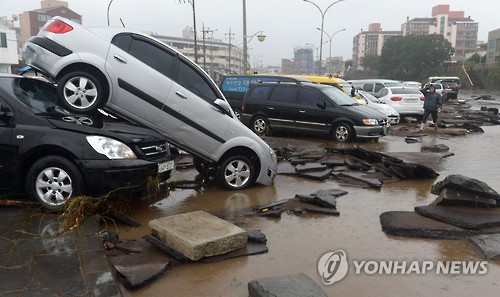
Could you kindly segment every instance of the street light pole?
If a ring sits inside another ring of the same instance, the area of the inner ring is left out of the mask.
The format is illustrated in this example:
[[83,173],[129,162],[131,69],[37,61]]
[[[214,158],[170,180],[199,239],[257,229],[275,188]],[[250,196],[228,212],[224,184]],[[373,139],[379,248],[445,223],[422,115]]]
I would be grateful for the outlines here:
[[320,51],[319,66],[318,75],[321,75],[322,61],[322,51],[323,39],[324,19],[327,12],[333,5],[339,2],[346,1],[344,0],[338,0],[334,2],[327,7],[323,13],[323,11],[318,5],[313,2],[309,0],[302,0],[305,2],[309,3],[313,5],[320,11],[321,17],[321,30],[320,47]]
[[335,32],[331,35],[330,35],[325,31],[319,28],[316,28],[321,31],[327,35],[329,39],[329,58],[330,62],[328,63],[329,69],[330,74],[331,72],[331,66],[332,60],[331,62],[332,57],[331,53],[332,43],[332,38],[338,33],[342,31],[344,31],[347,29],[341,29]]

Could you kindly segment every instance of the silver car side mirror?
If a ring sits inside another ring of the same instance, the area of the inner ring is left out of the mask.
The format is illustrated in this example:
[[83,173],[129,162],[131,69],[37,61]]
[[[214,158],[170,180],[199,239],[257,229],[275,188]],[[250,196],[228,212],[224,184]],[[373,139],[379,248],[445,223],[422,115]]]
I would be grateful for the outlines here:
[[228,115],[231,115],[231,108],[227,101],[220,99],[216,99],[214,102],[215,105],[224,113]]

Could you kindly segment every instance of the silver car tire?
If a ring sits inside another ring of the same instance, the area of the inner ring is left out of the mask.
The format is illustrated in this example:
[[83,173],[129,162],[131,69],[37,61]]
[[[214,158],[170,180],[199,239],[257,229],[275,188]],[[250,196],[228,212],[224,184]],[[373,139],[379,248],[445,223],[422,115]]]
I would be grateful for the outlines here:
[[78,169],[73,163],[66,159],[58,156],[48,156],[40,159],[35,162],[27,172],[26,192],[29,198],[39,203],[45,209],[51,211],[59,211],[64,209],[67,201],[76,196],[81,194],[83,185],[83,179]]
[[61,102],[65,108],[72,112],[85,114],[94,112],[103,105],[104,91],[98,79],[89,73],[77,71],[65,75],[57,82],[57,92]]
[[270,128],[267,119],[263,116],[257,116],[253,118],[250,125],[253,132],[257,134],[258,135],[264,135],[269,128]]
[[219,166],[218,171],[218,180],[221,185],[227,189],[232,190],[240,190],[248,187],[254,182],[255,178],[255,168],[251,161],[247,158],[241,155],[237,155],[228,158]]
[[350,141],[353,137],[353,129],[349,124],[345,123],[339,123],[334,126],[333,131],[333,135],[334,140],[341,142],[346,142]]

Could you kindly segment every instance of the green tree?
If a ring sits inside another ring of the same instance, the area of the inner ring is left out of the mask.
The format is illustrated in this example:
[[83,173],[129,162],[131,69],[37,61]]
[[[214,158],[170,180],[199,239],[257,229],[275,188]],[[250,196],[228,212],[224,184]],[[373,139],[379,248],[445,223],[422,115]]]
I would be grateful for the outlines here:
[[380,56],[371,54],[372,55],[366,55],[366,56],[361,58],[360,64],[362,65],[365,70],[370,71],[374,71],[378,69],[379,67],[380,60]]
[[450,56],[454,53],[451,43],[444,38],[443,35],[431,34],[433,35],[419,35],[397,36],[393,37],[386,41],[383,48],[378,69],[380,75],[383,77],[402,80],[418,80],[423,77],[431,75],[428,69],[439,66],[445,61],[450,60]]

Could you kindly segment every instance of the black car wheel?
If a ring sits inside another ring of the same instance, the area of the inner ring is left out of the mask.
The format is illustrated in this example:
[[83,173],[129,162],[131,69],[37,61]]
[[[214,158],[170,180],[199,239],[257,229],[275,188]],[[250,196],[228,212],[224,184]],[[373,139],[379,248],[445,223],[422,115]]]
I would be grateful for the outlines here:
[[353,137],[353,129],[350,124],[344,123],[339,123],[334,126],[333,131],[333,138],[337,141],[342,142],[346,142],[350,141]]
[[66,159],[58,156],[48,156],[40,159],[34,163],[28,171],[26,185],[26,192],[29,198],[40,203],[43,208],[52,211],[58,211],[64,209],[66,202],[70,199],[80,194],[83,189],[83,178],[77,167],[73,163]]
[[241,110],[237,109],[233,109],[233,111],[236,117],[239,119],[241,118]]
[[250,127],[257,135],[261,135],[265,134],[268,129],[270,129],[269,123],[265,117],[260,115],[254,117],[251,122]]
[[220,165],[217,171],[218,179],[219,183],[224,187],[231,190],[238,190],[246,188],[252,184],[254,180],[255,176],[255,168],[249,159],[243,156],[237,155],[228,158]]
[[65,75],[57,82],[57,94],[63,106],[71,112],[80,113],[93,113],[104,104],[104,90],[98,79],[89,73],[77,71]]

